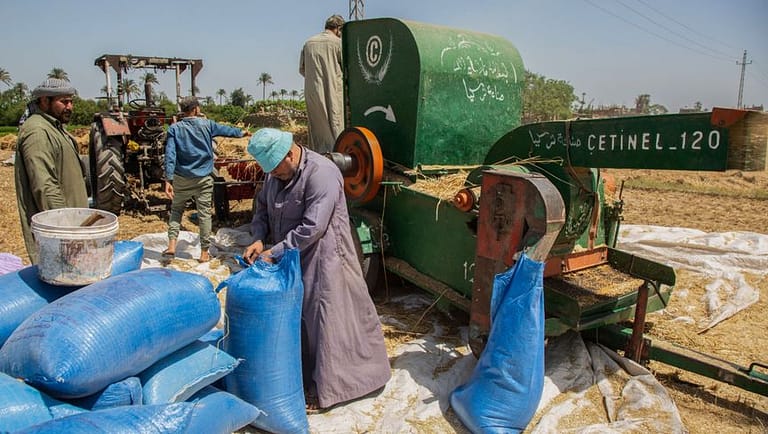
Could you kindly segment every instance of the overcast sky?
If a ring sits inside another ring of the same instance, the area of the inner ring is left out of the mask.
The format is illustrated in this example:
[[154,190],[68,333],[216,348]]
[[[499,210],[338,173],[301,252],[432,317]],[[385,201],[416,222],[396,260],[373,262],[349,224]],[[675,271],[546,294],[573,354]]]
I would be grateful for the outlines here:
[[[364,0],[365,18],[392,17],[499,35],[509,40],[520,52],[526,69],[544,76],[569,82],[578,96],[595,105],[633,105],[636,95],[650,93],[652,103],[662,104],[672,112],[700,101],[706,109],[715,106],[733,107],[737,104],[743,50],[748,50],[743,104],[768,106],[768,0],[474,0]],[[31,89],[41,82],[52,68],[63,68],[83,98],[96,98],[105,84],[104,76],[93,61],[104,53],[203,59],[204,66],[196,82],[202,96],[214,96],[220,87],[228,92],[241,87],[258,100],[262,93],[257,80],[260,73],[268,72],[275,82],[266,90],[301,90],[304,84],[298,72],[298,56],[304,39],[321,31],[326,18],[333,13],[349,15],[349,1],[171,0],[89,1],[0,0],[3,22],[0,28],[0,67],[9,72],[13,81],[26,83]],[[175,95],[173,73],[157,73],[162,89],[170,96]],[[129,76],[137,81],[146,70],[134,70]],[[182,93],[188,94],[189,80],[184,76]]]

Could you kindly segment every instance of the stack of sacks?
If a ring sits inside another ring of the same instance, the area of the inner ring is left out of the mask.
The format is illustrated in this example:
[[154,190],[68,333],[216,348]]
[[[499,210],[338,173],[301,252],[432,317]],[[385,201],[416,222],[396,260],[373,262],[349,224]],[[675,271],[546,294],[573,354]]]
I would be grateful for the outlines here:
[[[189,429],[196,427],[192,432],[231,432],[233,425],[245,426],[259,416],[258,409],[225,392],[210,392],[201,396],[193,396],[202,389],[235,369],[239,361],[219,350],[207,340],[200,340],[218,321],[220,313],[219,301],[208,279],[196,274],[159,268],[133,271],[105,279],[63,296],[35,312],[14,330],[0,350],[0,371],[24,381],[42,393],[88,411],[63,419],[51,417],[44,430],[70,431],[91,424],[112,432],[130,428],[140,431],[141,424],[162,421],[165,426]],[[0,413],[0,427],[5,424]]]
[[[10,334],[29,316],[49,303],[80,288],[79,286],[57,286],[49,284],[39,279],[37,266],[33,265],[0,275],[0,347]],[[112,272],[113,276],[139,269],[143,258],[143,243],[134,241],[116,241],[114,245]]]

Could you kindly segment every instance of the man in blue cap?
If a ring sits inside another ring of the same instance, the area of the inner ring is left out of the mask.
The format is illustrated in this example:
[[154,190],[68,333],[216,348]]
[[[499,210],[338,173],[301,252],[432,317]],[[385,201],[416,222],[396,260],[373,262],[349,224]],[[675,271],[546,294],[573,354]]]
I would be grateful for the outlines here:
[[308,410],[326,409],[336,404],[358,398],[383,387],[390,378],[390,368],[381,327],[375,307],[369,296],[352,237],[341,172],[331,160],[293,142],[292,133],[266,128],[256,132],[249,141],[248,151],[268,175],[259,193],[251,230],[255,241],[245,249],[244,258],[250,263],[258,259],[277,263],[287,249],[299,249],[304,287],[302,313],[302,347],[304,382]]
[[38,262],[38,252],[31,230],[31,217],[37,213],[46,210],[64,208],[88,208],[88,197],[85,178],[76,141],[65,129],[65,124],[69,122],[73,109],[73,97],[78,93],[68,80],[48,78],[33,90],[29,116],[20,127],[15,156],[15,182],[17,201],[23,235],[30,261],[34,264]]

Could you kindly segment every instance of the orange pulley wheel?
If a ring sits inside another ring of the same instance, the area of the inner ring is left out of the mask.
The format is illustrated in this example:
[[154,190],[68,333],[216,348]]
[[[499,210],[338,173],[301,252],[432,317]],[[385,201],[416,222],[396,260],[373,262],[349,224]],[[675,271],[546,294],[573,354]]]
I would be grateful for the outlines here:
[[344,174],[344,188],[347,199],[351,202],[361,204],[368,202],[375,197],[380,187],[383,174],[383,158],[378,140],[371,131],[363,127],[351,127],[344,130],[337,139],[334,148],[334,152],[349,156],[352,162],[352,169]]

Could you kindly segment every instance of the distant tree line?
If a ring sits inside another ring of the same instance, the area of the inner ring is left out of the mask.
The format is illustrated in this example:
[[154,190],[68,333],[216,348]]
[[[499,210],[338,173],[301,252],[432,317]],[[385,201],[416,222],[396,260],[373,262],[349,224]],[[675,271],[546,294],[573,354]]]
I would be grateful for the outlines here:
[[[566,81],[549,78],[526,70],[522,98],[522,122],[527,123],[566,119],[581,116],[589,117],[601,114],[588,104],[585,108],[583,98],[580,102],[571,84]],[[262,99],[257,101],[241,87],[228,92],[224,89],[218,89],[213,96],[200,98],[204,113],[214,120],[232,123],[237,123],[250,113],[288,109],[306,111],[303,91],[280,89],[267,93],[267,86],[275,83],[271,75],[263,71],[257,80],[262,89]],[[0,126],[16,126],[30,97],[30,89],[26,84],[13,82],[9,73],[0,67],[0,82],[8,88],[0,93]],[[106,86],[101,89],[105,97],[95,101],[75,98],[74,111],[71,123],[75,125],[90,125],[94,113],[108,111]],[[145,73],[139,82],[126,78],[120,83],[123,91],[123,105],[132,101],[144,104],[144,88],[152,88],[159,83],[154,73]],[[641,94],[636,99],[634,108],[615,109],[610,113],[629,114],[660,114],[668,112],[665,107],[651,103],[651,95]],[[152,93],[152,104],[163,108],[168,116],[177,115],[178,106],[164,92]],[[68,80],[68,74],[61,68],[53,68],[47,76]],[[195,94],[199,94],[199,89],[195,89]]]
[[[270,74],[262,73],[257,80],[262,87],[262,100],[256,101],[240,87],[228,93],[225,89],[218,89],[215,97],[209,96],[200,98],[203,111],[208,117],[218,121],[236,123],[242,120],[247,114],[262,111],[274,111],[284,109],[306,111],[306,105],[303,99],[303,93],[296,90],[289,91],[285,89],[274,91],[267,97],[266,86],[274,83]],[[14,83],[9,72],[0,67],[0,82],[8,88],[0,93],[0,126],[16,126],[31,99],[31,90],[26,83]],[[121,103],[126,111],[130,107],[124,107],[131,103],[142,105],[147,104],[144,88],[149,87],[151,94],[151,105],[162,107],[169,117],[178,114],[178,107],[175,101],[171,99],[163,92],[154,93],[153,88],[159,83],[156,75],[150,72],[143,75],[139,82],[128,78],[122,80],[120,84],[123,92]],[[70,123],[74,125],[88,125],[92,122],[94,113],[109,111],[108,90],[105,85],[101,90],[103,96],[94,100],[81,98],[75,95],[73,113]],[[69,80],[68,74],[61,68],[54,68],[46,75],[50,78]],[[112,103],[118,103],[113,96]],[[195,94],[199,94],[199,89],[195,89]]]

